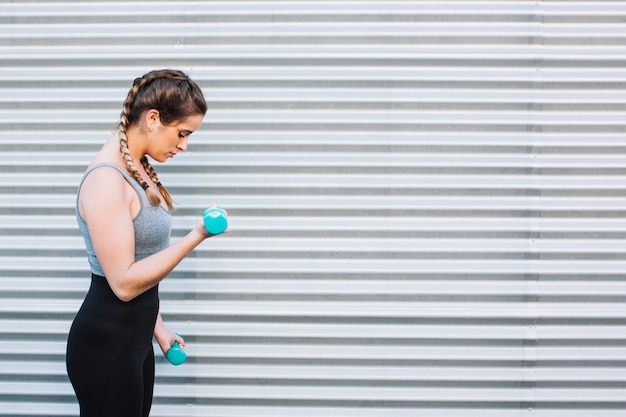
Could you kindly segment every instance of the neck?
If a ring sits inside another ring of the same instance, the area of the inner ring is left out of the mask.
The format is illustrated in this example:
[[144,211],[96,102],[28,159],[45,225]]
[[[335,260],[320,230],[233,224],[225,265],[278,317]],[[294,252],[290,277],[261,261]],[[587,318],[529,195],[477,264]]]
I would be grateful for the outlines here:
[[126,133],[127,142],[128,148],[132,158],[135,163],[140,164],[140,160],[145,156],[145,149],[143,145],[145,141],[145,135],[140,132],[135,128],[129,128]]

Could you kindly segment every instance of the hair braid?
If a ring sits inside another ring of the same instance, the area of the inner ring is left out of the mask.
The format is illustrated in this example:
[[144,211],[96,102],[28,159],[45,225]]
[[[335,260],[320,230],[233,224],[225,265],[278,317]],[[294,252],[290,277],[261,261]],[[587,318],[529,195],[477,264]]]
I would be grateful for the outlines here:
[[124,160],[127,170],[145,191],[149,201],[154,206],[161,204],[160,198],[159,198],[144,180],[136,167],[129,150],[128,145],[128,140],[126,135],[126,131],[129,126],[129,116],[131,112],[132,105],[139,90],[145,86],[151,79],[145,75],[144,77],[135,79],[133,86],[130,90],[123,104],[123,109],[120,115],[120,121],[118,125],[120,141],[120,151]]
[[[145,191],[150,203],[155,206],[161,204],[161,197],[144,181],[133,160],[128,147],[127,129],[139,120],[142,114],[149,109],[158,109],[161,122],[166,125],[194,114],[206,115],[207,107],[206,102],[199,86],[184,73],[174,70],[155,70],[135,79],[124,102],[118,126],[120,141],[120,151],[124,160],[127,170]],[[149,162],[147,157],[143,156],[140,161],[148,176],[157,187],[161,196],[169,208],[173,210],[173,200],[167,189],[161,184],[155,171]]]
[[157,173],[149,162],[147,157],[144,156],[140,161],[146,172],[150,178],[157,187],[166,204],[167,204],[170,209],[173,209],[173,205],[174,203],[172,198],[165,186],[160,182]]

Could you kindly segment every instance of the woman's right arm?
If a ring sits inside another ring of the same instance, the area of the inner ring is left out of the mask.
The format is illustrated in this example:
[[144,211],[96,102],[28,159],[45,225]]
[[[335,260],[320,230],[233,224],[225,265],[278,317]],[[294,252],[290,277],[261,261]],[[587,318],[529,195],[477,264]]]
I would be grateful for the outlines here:
[[93,171],[85,178],[80,191],[78,204],[81,215],[87,224],[97,258],[113,292],[123,301],[129,301],[156,285],[164,278],[196,247],[210,235],[205,231],[201,219],[187,235],[163,250],[139,261],[135,262],[135,240],[133,224],[133,211],[138,208],[139,200],[135,191],[114,168],[100,168]]

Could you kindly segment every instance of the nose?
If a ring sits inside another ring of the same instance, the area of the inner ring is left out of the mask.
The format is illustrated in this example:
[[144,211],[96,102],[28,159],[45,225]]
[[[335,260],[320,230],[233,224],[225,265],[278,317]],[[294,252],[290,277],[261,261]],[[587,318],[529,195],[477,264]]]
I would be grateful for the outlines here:
[[187,150],[188,144],[188,138],[186,137],[182,139],[181,139],[177,145],[177,149],[180,151],[184,152]]

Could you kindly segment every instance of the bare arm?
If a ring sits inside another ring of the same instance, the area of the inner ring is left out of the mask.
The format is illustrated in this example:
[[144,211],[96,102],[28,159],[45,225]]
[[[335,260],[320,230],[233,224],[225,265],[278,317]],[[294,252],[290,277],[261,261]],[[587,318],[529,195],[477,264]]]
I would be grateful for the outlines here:
[[155,338],[164,354],[166,353],[175,341],[178,341],[181,347],[184,348],[185,344],[183,339],[175,333],[167,330],[163,322],[160,312],[159,312],[155,326],[154,333]]
[[85,179],[79,195],[79,210],[87,224],[95,251],[106,278],[117,297],[124,301],[129,301],[156,285],[172,271],[193,249],[210,236],[204,229],[202,220],[183,238],[161,251],[135,263],[135,240],[132,217],[139,207],[139,199],[135,191],[119,173],[112,168],[100,168],[91,172]]
[[117,279],[116,286],[120,292],[120,300],[126,298],[129,300],[137,296],[151,288],[163,279],[194,249],[209,236],[206,232],[201,231],[197,225],[196,227],[180,240],[161,251],[139,261],[131,263],[125,271],[120,269],[118,273],[113,276]]

